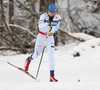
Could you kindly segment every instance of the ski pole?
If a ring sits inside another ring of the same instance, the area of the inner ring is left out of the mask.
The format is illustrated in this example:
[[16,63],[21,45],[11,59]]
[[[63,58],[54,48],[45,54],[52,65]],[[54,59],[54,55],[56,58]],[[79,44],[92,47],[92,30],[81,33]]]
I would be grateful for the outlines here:
[[39,71],[42,60],[44,51],[46,46],[48,36],[51,29],[51,22],[47,33],[47,35],[45,41],[45,42],[42,53],[39,64],[36,76],[36,80],[39,72]]

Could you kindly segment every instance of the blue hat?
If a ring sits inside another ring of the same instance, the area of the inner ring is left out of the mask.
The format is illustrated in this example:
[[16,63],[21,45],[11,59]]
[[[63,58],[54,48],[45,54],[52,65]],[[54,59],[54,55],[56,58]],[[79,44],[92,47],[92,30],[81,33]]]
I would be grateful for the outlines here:
[[50,4],[48,10],[48,12],[57,12],[57,8],[55,4]]

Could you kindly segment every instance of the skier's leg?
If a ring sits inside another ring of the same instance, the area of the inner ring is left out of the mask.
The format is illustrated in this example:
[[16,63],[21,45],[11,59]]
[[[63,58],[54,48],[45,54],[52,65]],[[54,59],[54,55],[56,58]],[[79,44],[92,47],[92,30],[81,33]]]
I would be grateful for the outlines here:
[[32,60],[38,57],[41,53],[43,49],[44,43],[44,41],[45,37],[42,37],[38,35],[37,40],[35,46],[35,52],[29,56],[26,60],[25,67],[26,72],[27,71],[30,63],[31,61]]
[[55,70],[55,62],[54,58],[55,54],[55,47],[52,41],[47,47],[48,54],[49,58],[49,66],[50,70]]
[[52,36],[50,40],[49,38],[50,42],[49,40],[48,43],[46,47],[47,47],[48,54],[49,58],[49,62],[50,72],[50,81],[53,82],[57,82],[58,80],[54,78],[55,64],[54,55],[55,57],[55,49],[54,40]]

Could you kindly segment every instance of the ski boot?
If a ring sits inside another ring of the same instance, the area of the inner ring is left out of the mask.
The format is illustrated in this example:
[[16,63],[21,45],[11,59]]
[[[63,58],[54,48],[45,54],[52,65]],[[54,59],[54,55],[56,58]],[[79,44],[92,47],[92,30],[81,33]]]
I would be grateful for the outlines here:
[[25,71],[28,71],[29,67],[31,61],[28,60],[28,57],[25,62]]
[[54,74],[51,74],[50,77],[50,82],[58,82],[58,80],[54,78]]

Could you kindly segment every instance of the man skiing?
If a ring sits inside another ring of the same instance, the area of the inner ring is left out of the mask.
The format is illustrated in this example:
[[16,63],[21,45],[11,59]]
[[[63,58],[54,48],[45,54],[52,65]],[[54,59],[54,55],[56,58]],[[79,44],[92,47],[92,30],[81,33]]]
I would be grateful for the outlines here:
[[47,40],[46,47],[48,52],[49,58],[49,60],[50,64],[49,62],[50,70],[50,81],[52,82],[56,82],[59,80],[55,79],[54,75],[55,67],[55,62],[54,58],[55,52],[55,48],[53,35],[56,33],[57,33],[60,23],[60,21],[61,17],[57,14],[57,8],[55,4],[51,4],[50,6],[49,4],[48,12],[41,15],[39,21],[39,35],[38,33],[37,39],[35,45],[35,52],[29,56],[26,60],[25,65],[25,70],[28,71],[30,62],[36,58],[40,55],[43,49],[47,35],[48,30],[50,27],[50,29]]

